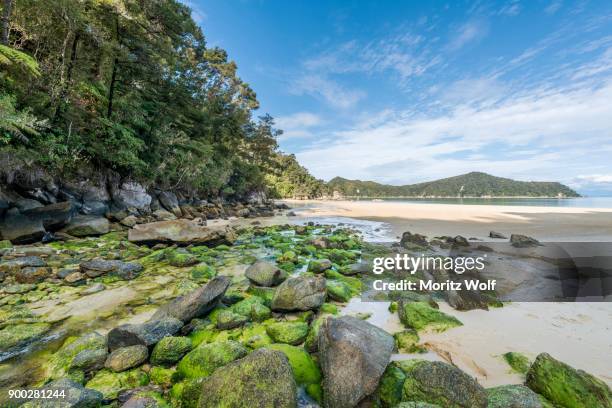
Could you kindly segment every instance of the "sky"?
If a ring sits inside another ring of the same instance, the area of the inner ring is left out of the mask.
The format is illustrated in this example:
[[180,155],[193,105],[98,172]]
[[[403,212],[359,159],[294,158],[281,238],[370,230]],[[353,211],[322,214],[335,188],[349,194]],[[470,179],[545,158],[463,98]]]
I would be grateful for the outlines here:
[[270,113],[284,133],[279,139],[280,150],[293,154],[316,177],[328,180],[336,176],[401,185],[478,171],[521,180],[560,181],[587,195],[612,195],[612,0],[396,1],[183,0],[192,8],[194,18],[202,27],[209,46],[221,46],[238,65],[239,76],[254,89],[262,106],[257,114]]

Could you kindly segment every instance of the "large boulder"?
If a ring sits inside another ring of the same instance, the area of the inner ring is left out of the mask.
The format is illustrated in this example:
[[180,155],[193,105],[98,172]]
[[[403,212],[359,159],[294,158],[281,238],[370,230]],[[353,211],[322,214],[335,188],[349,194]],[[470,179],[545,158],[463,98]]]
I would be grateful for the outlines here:
[[[67,378],[64,378],[50,382],[39,390],[44,390],[45,395],[49,395],[49,398],[39,399],[35,399],[27,402],[20,406],[26,408],[53,408],[57,407],[68,408],[92,408],[101,406],[103,398],[103,394],[95,390],[85,388],[80,384]],[[57,397],[54,397],[55,391],[57,391]]]
[[540,396],[524,385],[503,385],[486,390],[488,398],[488,404],[487,408],[544,408]]
[[423,235],[416,233],[412,233],[406,230],[402,235],[400,242],[400,246],[408,249],[428,247],[429,245],[427,238]]
[[142,244],[152,244],[163,243],[183,245],[195,244],[198,245],[209,245],[232,244],[236,236],[230,227],[217,226],[211,227],[203,226],[196,222],[184,219],[177,220],[161,221],[137,225],[128,232],[128,241]]
[[186,337],[176,337],[170,336],[162,339],[156,344],[151,354],[150,360],[152,364],[159,365],[170,365],[178,361],[188,352],[192,349],[192,342],[190,338]]
[[531,237],[525,235],[517,234],[512,234],[510,238],[510,243],[515,247],[520,248],[524,248],[537,246],[541,245],[539,241]]
[[43,281],[51,275],[51,268],[47,267],[24,267],[15,272],[14,276],[16,281],[20,283],[38,283]]
[[153,198],[148,194],[143,186],[135,182],[128,181],[121,184],[120,186],[111,188],[111,192],[112,200],[116,207],[121,208],[133,208],[147,212]]
[[173,192],[161,191],[157,197],[160,203],[165,209],[173,214],[177,217],[182,217],[182,212],[179,206],[179,202],[177,197]]
[[42,223],[44,228],[49,231],[55,231],[67,225],[71,220],[75,210],[75,209],[70,201],[63,202],[52,204],[27,210],[22,213],[33,220],[40,220]]
[[604,382],[581,370],[575,369],[566,364],[555,359],[546,353],[541,353],[536,359],[527,373],[525,384],[531,389],[545,397],[556,405],[564,407],[582,407],[603,408],[612,406],[612,393],[610,389]]
[[0,224],[0,236],[2,239],[9,240],[14,244],[28,244],[40,241],[46,233],[41,218],[32,219],[25,215],[21,214],[15,209],[10,209],[5,215],[4,220]]
[[325,406],[331,408],[354,407],[362,399],[376,390],[379,380],[388,364],[394,348],[394,340],[392,336],[383,330],[365,321],[349,316],[344,316],[339,318],[330,318],[325,321],[319,330],[318,343],[321,366],[324,378],[323,383]]
[[116,349],[108,355],[105,366],[112,371],[117,372],[121,372],[138,366],[144,363],[148,357],[148,348],[144,345],[137,344],[135,345],[124,347]]
[[447,408],[486,408],[488,403],[486,390],[474,379],[456,367],[440,361],[429,361],[417,359],[392,362],[386,369],[377,392],[377,398],[381,400],[384,406],[398,406],[401,402],[420,401]]
[[183,323],[187,323],[194,318],[202,316],[209,312],[219,304],[231,282],[230,278],[226,276],[217,276],[211,280],[205,285],[195,290],[177,298],[159,308],[152,317],[152,320],[169,317],[181,320]]
[[252,407],[275,408],[297,408],[297,388],[288,359],[282,352],[263,348],[253,352],[246,357],[238,360],[218,369],[209,377],[203,381],[199,403],[199,408],[214,408],[222,406],[228,408]]
[[245,275],[252,283],[258,286],[270,287],[275,286],[283,282],[287,277],[287,273],[279,268],[275,265],[269,262],[261,260],[258,260],[247,268]]
[[326,289],[325,278],[318,276],[312,277],[302,276],[287,279],[282,284],[277,287],[272,302],[271,308],[275,311],[304,311],[319,308],[323,303],[326,296]]
[[127,324],[121,325],[111,330],[108,334],[108,347],[111,352],[120,348],[135,345],[140,345],[151,346],[155,344],[165,337],[173,335],[179,331],[183,325],[181,321],[172,317],[162,317],[140,324]]
[[63,229],[62,232],[76,237],[95,236],[106,234],[110,231],[110,226],[109,222],[106,218],[99,216],[93,216],[81,215],[79,216],[75,216],[71,221],[68,226]]

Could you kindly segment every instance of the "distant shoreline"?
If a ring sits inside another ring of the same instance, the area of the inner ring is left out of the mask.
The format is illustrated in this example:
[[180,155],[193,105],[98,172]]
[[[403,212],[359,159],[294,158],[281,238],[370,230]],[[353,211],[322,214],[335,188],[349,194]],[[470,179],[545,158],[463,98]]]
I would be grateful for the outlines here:
[[340,201],[348,199],[419,199],[560,199],[562,200],[567,199],[586,198],[583,196],[573,197],[565,196],[561,197],[557,196],[343,196],[339,198],[333,198],[329,197],[325,198],[319,198],[316,200],[327,200]]

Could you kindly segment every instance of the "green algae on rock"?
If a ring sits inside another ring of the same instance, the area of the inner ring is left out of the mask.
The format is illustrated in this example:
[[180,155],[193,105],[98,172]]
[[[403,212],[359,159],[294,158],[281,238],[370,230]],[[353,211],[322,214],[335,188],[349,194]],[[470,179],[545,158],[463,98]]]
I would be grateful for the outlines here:
[[17,347],[25,346],[29,343],[38,339],[44,335],[51,328],[50,324],[42,322],[37,323],[10,325],[0,330],[0,352],[5,352]]
[[200,345],[188,353],[177,365],[177,373],[184,378],[196,378],[209,376],[214,370],[235,360],[243,357],[249,352],[241,343],[229,340],[230,341],[222,341],[205,344]]
[[326,287],[328,295],[331,299],[340,302],[346,303],[351,299],[352,295],[351,288],[345,283],[340,281],[334,280],[326,280]]
[[425,351],[424,347],[419,346],[418,343],[420,339],[418,333],[412,329],[409,329],[393,334],[397,348],[400,353],[420,353]]
[[316,384],[320,382],[322,378],[321,373],[319,368],[313,359],[304,348],[287,344],[270,344],[267,348],[280,351],[287,357],[292,368],[295,380],[298,385]]
[[149,376],[139,368],[134,369],[118,373],[115,373],[107,369],[102,370],[97,372],[95,376],[86,384],[86,388],[90,388],[97,391],[101,392],[106,400],[113,400],[117,398],[118,394],[124,391],[146,385],[149,383]]
[[426,329],[441,332],[449,329],[453,327],[461,326],[462,324],[459,320],[440,311],[432,307],[426,302],[400,302],[398,311],[401,322],[408,328],[412,328],[418,331]]
[[508,352],[503,354],[503,358],[514,371],[521,374],[526,374],[530,367],[531,363],[527,357],[522,354],[518,352]]
[[612,392],[606,383],[583,371],[575,369],[566,364],[555,359],[545,352],[538,355],[528,371],[525,384],[534,391],[542,395],[556,405],[569,408],[587,407],[591,408],[602,408],[612,406]]
[[150,358],[151,363],[157,365],[170,365],[175,363],[181,359],[184,355],[192,349],[192,342],[190,338],[177,336],[178,337],[169,336],[161,339],[154,347]]
[[297,345],[303,342],[307,336],[309,327],[307,323],[297,321],[295,322],[278,322],[272,323],[267,326],[267,333],[275,342]]
[[533,408],[541,408],[545,407],[542,400],[543,398],[524,385],[503,385],[486,390],[488,399],[488,408],[506,408],[510,407]]
[[109,354],[105,364],[105,367],[114,372],[122,372],[141,365],[148,359],[148,348],[143,345],[133,345],[130,346],[119,348]]

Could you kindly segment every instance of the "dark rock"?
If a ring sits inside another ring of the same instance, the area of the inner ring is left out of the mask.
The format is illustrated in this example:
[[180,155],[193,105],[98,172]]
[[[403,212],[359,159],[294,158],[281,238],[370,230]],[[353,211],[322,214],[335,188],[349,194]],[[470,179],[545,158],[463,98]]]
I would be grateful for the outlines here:
[[331,269],[332,265],[332,262],[328,259],[314,259],[309,262],[308,269],[309,272],[318,273],[322,273],[326,270]]
[[112,186],[111,191],[112,202],[119,208],[134,208],[148,212],[152,197],[148,194],[143,186],[135,182],[123,182],[119,187]]
[[230,278],[226,276],[217,276],[211,280],[205,285],[187,294],[177,298],[158,309],[152,317],[153,320],[165,317],[170,317],[178,319],[187,324],[191,319],[202,316],[210,311],[219,304],[231,282]]
[[248,321],[247,317],[237,314],[229,310],[225,310],[220,312],[217,316],[216,327],[220,330],[227,330],[242,326]]
[[71,221],[69,225],[61,231],[65,233],[76,237],[95,236],[106,234],[110,231],[110,225],[107,219],[103,217],[93,216],[75,216]]
[[108,345],[110,352],[120,348],[135,345],[141,345],[150,346],[155,344],[164,337],[171,336],[178,332],[184,324],[180,320],[170,317],[162,317],[140,324],[127,324],[119,326],[111,330],[108,334]]
[[490,238],[501,239],[506,239],[508,238],[504,235],[498,232],[492,231],[490,231],[489,236]]
[[288,359],[282,352],[263,348],[255,351],[243,358],[235,361],[217,369],[212,375],[204,379],[201,390],[201,397],[199,403],[199,408],[234,407],[260,407],[297,408],[297,388]]
[[318,276],[312,277],[300,276],[287,279],[280,285],[276,289],[272,302],[272,310],[277,311],[304,311],[319,308],[323,303],[326,296],[326,291],[325,278]]
[[108,353],[105,347],[104,348],[92,349],[85,349],[79,352],[72,360],[70,364],[70,369],[80,370],[86,373],[97,371],[104,368]]
[[327,237],[320,237],[313,239],[311,242],[312,245],[319,249],[326,249],[331,247],[331,243]]
[[144,345],[133,345],[116,349],[109,354],[105,363],[105,367],[115,372],[121,372],[141,365],[148,359],[148,348]]
[[524,235],[516,234],[512,234],[510,238],[510,241],[513,247],[522,248],[530,247],[539,246],[541,245],[539,241],[533,238]]
[[20,198],[14,202],[15,206],[21,213],[37,208],[42,207],[43,207],[43,204],[36,200],[28,198]]
[[143,269],[142,265],[135,263],[125,262],[118,260],[111,260],[95,259],[93,260],[84,262],[80,264],[81,271],[91,278],[93,278],[110,272],[114,272],[124,280],[131,280],[138,276]]
[[400,246],[405,248],[410,249],[414,247],[428,247],[429,245],[426,237],[423,235],[415,233],[414,234],[406,230],[402,235],[400,242]]
[[283,282],[287,277],[287,273],[278,268],[277,266],[266,261],[258,260],[251,265],[246,269],[245,276],[253,283],[258,286],[270,287],[275,286]]
[[590,407],[597,408],[612,407],[612,393],[607,384],[586,372],[575,369],[566,364],[555,359],[546,353],[541,353],[536,359],[527,373],[525,385],[537,393],[541,394],[557,406],[568,407]]
[[32,219],[12,209],[6,212],[4,220],[0,224],[0,236],[4,239],[10,240],[14,244],[28,244],[40,241],[42,239],[46,232],[40,219]]
[[324,379],[323,384],[325,406],[330,408],[353,407],[362,399],[376,390],[379,380],[388,364],[395,345],[394,338],[383,330],[362,320],[349,316],[344,316],[340,318],[331,318],[326,320],[319,330],[318,343],[321,367]]
[[163,221],[137,225],[128,232],[128,241],[143,244],[170,243],[175,243],[181,245],[195,244],[200,245],[207,245],[232,244],[235,239],[235,235],[232,229],[228,227],[211,227],[203,226],[189,220],[184,219]]
[[75,210],[71,202],[67,201],[27,210],[22,213],[33,220],[40,220],[47,231],[53,231],[58,230],[67,225],[71,220]]
[[47,265],[44,260],[38,256],[26,256],[24,257],[20,257],[0,263],[0,270],[8,271],[12,270],[16,270],[17,268],[30,267],[42,267]]
[[468,241],[465,237],[458,235],[453,238],[453,244],[454,246],[463,247],[469,247],[469,245],[470,245]]
[[289,217],[294,217],[298,215],[294,212],[292,211],[288,211],[286,215]]
[[161,408],[161,406],[156,399],[150,396],[142,395],[134,395],[121,406],[121,408]]
[[17,282],[22,283],[38,283],[43,281],[50,276],[51,272],[51,268],[45,267],[24,267],[15,273],[15,278]]
[[63,378],[49,383],[40,389],[49,392],[50,396],[54,394],[53,391],[64,391],[64,396],[53,397],[49,398],[32,400],[22,405],[23,408],[55,408],[59,407],[66,408],[93,408],[101,406],[103,398],[102,393],[91,389],[85,388],[80,384],[67,378]]
[[161,205],[168,211],[172,213],[177,217],[181,217],[183,215],[181,209],[180,209],[178,200],[175,194],[171,192],[163,191],[158,194],[157,197]]

